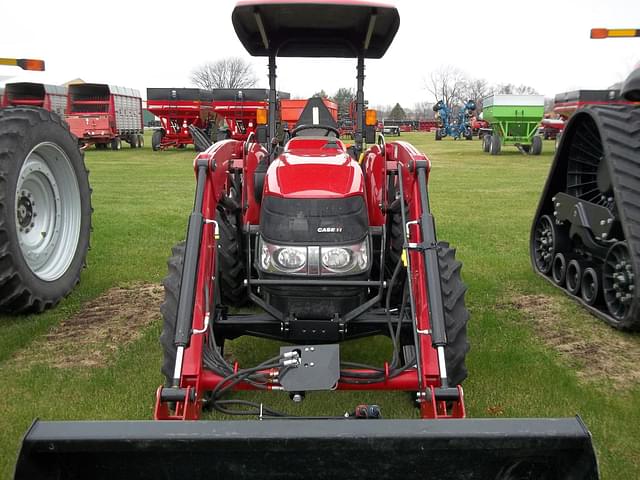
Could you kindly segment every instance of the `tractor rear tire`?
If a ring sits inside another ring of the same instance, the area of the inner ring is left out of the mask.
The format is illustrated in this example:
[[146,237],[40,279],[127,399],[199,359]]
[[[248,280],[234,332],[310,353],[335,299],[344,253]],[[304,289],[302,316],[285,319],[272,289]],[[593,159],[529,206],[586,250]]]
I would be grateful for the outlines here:
[[490,148],[489,151],[491,155],[497,155],[500,153],[501,149],[501,139],[499,135],[492,135],[491,138]]
[[0,110],[0,266],[0,310],[11,313],[39,312],[52,307],[71,292],[79,282],[89,246],[91,226],[91,191],[82,153],[78,148],[77,139],[70,133],[68,125],[56,114],[39,108],[15,107]]
[[442,134],[440,130],[438,128],[435,133],[435,139],[436,141],[440,141],[442,138]]
[[152,150],[155,151],[159,151],[162,140],[163,135],[161,130],[155,130],[152,135]]

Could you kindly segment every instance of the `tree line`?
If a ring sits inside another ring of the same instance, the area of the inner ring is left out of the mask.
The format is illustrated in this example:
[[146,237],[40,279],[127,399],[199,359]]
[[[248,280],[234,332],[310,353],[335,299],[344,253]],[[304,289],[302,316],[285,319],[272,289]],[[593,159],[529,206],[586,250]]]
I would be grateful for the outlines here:
[[[486,79],[471,77],[453,66],[443,66],[424,79],[423,87],[433,99],[416,102],[412,107],[402,107],[398,102],[394,105],[374,105],[380,119],[388,118],[398,120],[406,119],[414,120],[434,118],[433,105],[441,99],[453,111],[468,100],[473,100],[476,104],[478,112],[482,110],[482,99],[493,94],[539,94],[533,87],[526,85],[517,85],[509,83],[491,85]],[[240,57],[231,57],[212,62],[204,63],[193,70],[191,74],[192,85],[205,89],[227,88],[236,89],[253,87],[259,82],[251,64]],[[351,103],[355,100],[355,90],[351,88],[339,88],[332,96],[323,90],[316,92],[313,96],[329,99],[337,104],[339,117],[344,118],[348,117]]]

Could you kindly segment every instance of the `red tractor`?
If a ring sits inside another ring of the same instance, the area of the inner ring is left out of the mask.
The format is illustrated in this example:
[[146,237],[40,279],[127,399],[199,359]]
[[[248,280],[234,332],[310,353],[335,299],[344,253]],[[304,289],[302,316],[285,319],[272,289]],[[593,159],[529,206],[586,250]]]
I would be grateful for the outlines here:
[[[405,479],[417,472],[426,478],[584,478],[597,479],[597,465],[589,433],[579,419],[466,420],[462,384],[467,374],[465,359],[468,350],[465,290],[454,248],[437,238],[428,198],[429,159],[406,142],[385,143],[384,136],[375,137],[376,112],[364,109],[364,58],[382,58],[399,28],[399,13],[393,6],[369,1],[239,1],[231,16],[238,38],[251,55],[269,57],[269,120],[244,142],[231,139],[217,143],[195,157],[196,194],[185,241],[174,247],[165,284],[164,325],[161,337],[166,383],[157,390],[154,422],[36,422],[25,437],[15,479],[66,478],[350,478],[375,471],[375,478]],[[357,59],[357,109],[353,146],[341,141],[336,121],[320,98],[310,98],[296,126],[281,142],[277,136],[276,57],[336,57]],[[421,419],[407,420],[382,419],[380,406],[360,404],[350,412],[332,417],[301,418],[230,394],[242,390],[285,391],[295,403],[318,391],[402,390],[413,393]],[[253,367],[230,363],[224,353],[225,341],[246,335],[278,340],[273,357]],[[392,358],[379,367],[341,359],[341,342],[373,335],[388,336]],[[195,421],[206,407],[227,415],[253,416],[255,421]],[[260,309],[245,312],[235,309],[249,302]]]

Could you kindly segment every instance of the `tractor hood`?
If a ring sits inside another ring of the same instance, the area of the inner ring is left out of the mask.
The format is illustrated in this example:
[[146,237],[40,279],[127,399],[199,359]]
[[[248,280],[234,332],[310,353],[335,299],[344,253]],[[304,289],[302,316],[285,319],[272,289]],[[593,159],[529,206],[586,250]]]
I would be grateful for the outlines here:
[[339,140],[324,137],[316,138],[303,137],[292,139],[287,145],[284,153],[269,166],[266,176],[264,195],[294,198],[340,198],[348,196],[364,194],[364,186],[362,170],[346,151],[344,144]]

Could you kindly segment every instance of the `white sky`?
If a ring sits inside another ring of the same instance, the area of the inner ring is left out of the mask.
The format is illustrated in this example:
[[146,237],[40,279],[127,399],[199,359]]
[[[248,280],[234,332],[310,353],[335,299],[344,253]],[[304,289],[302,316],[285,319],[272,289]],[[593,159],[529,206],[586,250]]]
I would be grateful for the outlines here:
[[[417,101],[434,101],[423,86],[431,72],[444,65],[457,67],[473,77],[486,79],[491,83],[528,84],[547,96],[567,90],[581,88],[604,88],[622,79],[640,60],[640,38],[589,40],[591,27],[622,28],[640,28],[640,0],[534,0],[482,0],[434,1],[396,0],[402,22],[396,38],[383,60],[368,60],[364,93],[372,106],[399,102],[410,109]],[[266,59],[249,57],[236,37],[230,19],[235,0],[185,1],[60,1],[22,0],[3,2],[0,9],[0,56],[41,58],[46,61],[47,72],[23,72],[14,67],[0,67],[0,85],[7,81],[29,81],[58,84],[78,77],[89,82],[106,83],[139,89],[145,99],[147,87],[188,87],[190,73],[198,64],[228,56],[243,56],[254,64],[260,87],[267,87]],[[355,60],[286,58],[278,61],[278,88],[300,97],[307,97],[322,89],[332,95],[340,86],[355,88]]]

